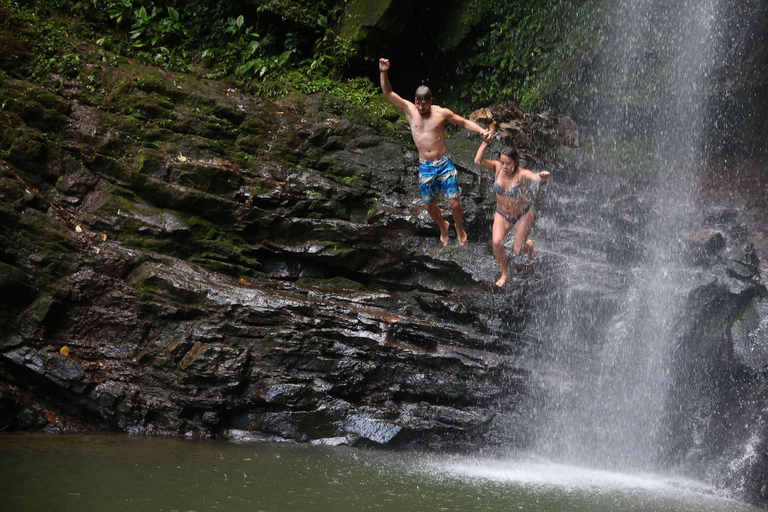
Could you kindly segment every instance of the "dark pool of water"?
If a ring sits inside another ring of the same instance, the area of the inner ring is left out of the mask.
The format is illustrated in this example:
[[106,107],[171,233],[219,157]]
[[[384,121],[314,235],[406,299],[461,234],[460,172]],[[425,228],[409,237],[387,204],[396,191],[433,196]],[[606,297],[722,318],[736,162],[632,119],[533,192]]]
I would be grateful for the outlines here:
[[333,511],[518,511],[545,512],[583,511],[596,512],[745,512],[757,509],[719,497],[710,489],[697,483],[648,475],[624,475],[538,463],[461,457],[445,457],[332,447],[279,444],[199,441],[117,435],[5,435],[0,435],[0,510],[7,512],[131,511],[182,512],[219,510],[228,512]]

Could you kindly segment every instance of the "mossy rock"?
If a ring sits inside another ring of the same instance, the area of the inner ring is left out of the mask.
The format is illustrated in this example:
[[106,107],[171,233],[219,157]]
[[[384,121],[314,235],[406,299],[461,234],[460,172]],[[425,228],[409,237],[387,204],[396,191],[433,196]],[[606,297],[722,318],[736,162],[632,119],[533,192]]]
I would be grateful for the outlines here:
[[173,110],[175,106],[169,99],[154,92],[136,101],[133,107],[143,119],[171,119]]
[[100,155],[96,155],[89,164],[90,170],[98,175],[109,177],[116,180],[121,184],[127,186],[134,183],[138,179],[145,179],[138,177],[139,173],[121,161],[110,156]]
[[[8,207],[13,203],[21,199],[25,196],[25,192],[20,183],[15,179],[0,175],[0,212],[4,210],[3,209]],[[3,223],[2,214],[0,213],[0,223]]]
[[168,180],[179,184],[183,186],[194,188],[210,194],[230,194],[239,188],[242,182],[242,177],[235,169],[221,165],[207,165],[203,163],[193,162],[188,162],[182,163],[171,163],[168,170]]
[[167,156],[159,151],[145,148],[139,150],[136,157],[136,167],[139,173],[149,176],[158,177],[165,177],[168,164],[168,160]]
[[175,91],[176,87],[171,79],[163,75],[158,71],[148,67],[144,67],[138,70],[139,72],[136,76],[141,76],[137,80],[137,88],[148,93],[156,93],[161,95],[165,95]]
[[11,128],[3,131],[0,137],[0,147],[6,154],[8,160],[20,168],[29,171],[38,171],[46,168],[49,151],[48,143],[44,137],[36,133],[32,130],[16,129]]
[[265,110],[250,114],[243,120],[239,127],[239,131],[257,135],[261,135],[271,130],[276,124],[276,118],[277,114]]
[[34,287],[41,290],[54,286],[59,279],[68,273],[77,253],[76,243],[65,235],[65,228],[45,213],[31,208],[26,208],[23,215],[9,213],[1,216],[3,221],[0,225],[0,238],[5,248],[5,262],[20,268],[26,275],[33,276]]
[[158,123],[151,122],[142,127],[140,133],[140,137],[145,147],[156,149],[167,143],[173,142],[180,138],[180,135],[174,131],[164,126],[165,125],[170,124],[165,120]]
[[236,138],[238,134],[237,131],[229,121],[205,114],[184,112],[177,111],[171,117],[171,122],[167,126],[177,133],[195,135],[208,139],[217,140],[231,140]]
[[0,96],[3,100],[3,110],[16,113],[23,122],[31,127],[44,132],[58,132],[64,129],[69,123],[68,115],[71,107],[68,102],[46,90],[36,86],[31,86],[25,82],[15,82],[11,81],[0,89]]
[[254,135],[248,135],[237,138],[237,149],[251,155],[258,155],[267,147],[268,141],[263,138],[265,137]]
[[235,215],[236,203],[213,194],[209,194],[192,188],[170,183],[154,178],[148,178],[139,185],[136,191],[143,197],[157,206],[201,215],[207,219],[223,222],[229,224],[235,222]]
[[341,37],[351,42],[358,42],[365,38],[365,30],[376,26],[381,20],[393,2],[392,0],[350,0],[346,7],[339,31]]
[[0,69],[15,75],[20,75],[23,68],[30,67],[34,59],[30,51],[31,45],[29,41],[28,27],[27,23],[22,21],[15,17],[11,11],[4,6],[0,6],[0,41]]
[[234,104],[215,103],[210,110],[210,114],[215,117],[229,122],[235,125],[241,124],[248,115],[240,109]]

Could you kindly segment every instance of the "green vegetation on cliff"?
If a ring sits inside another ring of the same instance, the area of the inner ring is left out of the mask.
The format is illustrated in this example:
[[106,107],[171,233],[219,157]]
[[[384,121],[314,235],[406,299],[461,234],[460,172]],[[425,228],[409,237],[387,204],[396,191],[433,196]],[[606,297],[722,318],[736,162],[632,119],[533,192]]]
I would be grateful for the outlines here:
[[513,2],[502,0],[493,0],[484,2],[475,1],[476,8],[466,12],[467,22],[477,26],[465,49],[457,67],[460,83],[457,101],[462,104],[476,105],[512,102],[529,111],[548,103],[556,102],[565,105],[571,103],[574,89],[571,76],[576,70],[583,55],[588,49],[602,15],[602,0],[520,0]]
[[[539,0],[503,1],[455,0],[443,5],[428,1],[423,12],[385,0],[370,3],[353,0],[279,0],[239,2],[206,0],[183,2],[176,0],[0,0],[6,33],[0,36],[5,50],[0,58],[1,72],[19,78],[39,80],[53,72],[67,78],[83,78],[86,52],[107,64],[119,58],[130,58],[171,71],[230,81],[236,88],[271,100],[323,91],[371,109],[377,115],[395,119],[398,115],[381,97],[375,78],[375,59],[388,50],[410,51],[414,35],[424,34],[438,11],[446,24],[426,49],[445,71],[431,80],[446,82],[446,103],[463,111],[494,103],[513,102],[532,110],[552,97],[568,100],[561,93],[587,40],[585,35],[599,18],[599,0]],[[397,33],[392,27],[409,18],[407,33]],[[26,44],[8,35],[8,31],[16,32]]]

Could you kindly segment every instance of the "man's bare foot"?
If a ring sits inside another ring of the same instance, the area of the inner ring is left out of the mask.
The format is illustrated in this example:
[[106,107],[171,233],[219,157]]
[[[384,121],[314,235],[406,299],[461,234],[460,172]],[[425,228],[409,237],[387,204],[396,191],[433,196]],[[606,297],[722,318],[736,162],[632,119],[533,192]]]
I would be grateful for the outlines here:
[[534,242],[531,240],[527,240],[523,251],[527,256],[529,261],[533,260],[536,255],[536,251],[535,249]]
[[468,239],[467,233],[462,229],[460,231],[457,227],[457,236],[460,246],[464,246],[466,243]]
[[440,239],[443,245],[447,246],[449,242],[449,235],[448,230],[450,225],[448,221],[443,221],[443,224],[439,226],[441,234],[440,235]]
[[495,282],[496,286],[501,287],[505,284],[509,277],[509,274],[507,273],[502,273],[502,275],[499,280],[497,280],[496,284]]

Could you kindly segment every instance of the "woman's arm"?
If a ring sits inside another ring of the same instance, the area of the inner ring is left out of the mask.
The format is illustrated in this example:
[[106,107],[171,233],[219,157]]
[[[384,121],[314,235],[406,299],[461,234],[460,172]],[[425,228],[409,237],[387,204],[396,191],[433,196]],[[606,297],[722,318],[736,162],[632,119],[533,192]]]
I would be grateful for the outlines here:
[[527,169],[520,169],[521,175],[522,178],[531,182],[545,182],[548,180],[550,173],[547,171],[542,171],[539,173],[535,173]]
[[484,139],[480,146],[474,159],[474,163],[486,169],[496,172],[498,163],[500,162],[491,160],[484,159],[484,153],[489,144],[489,143],[492,138],[493,134],[488,131],[488,135],[484,137]]

